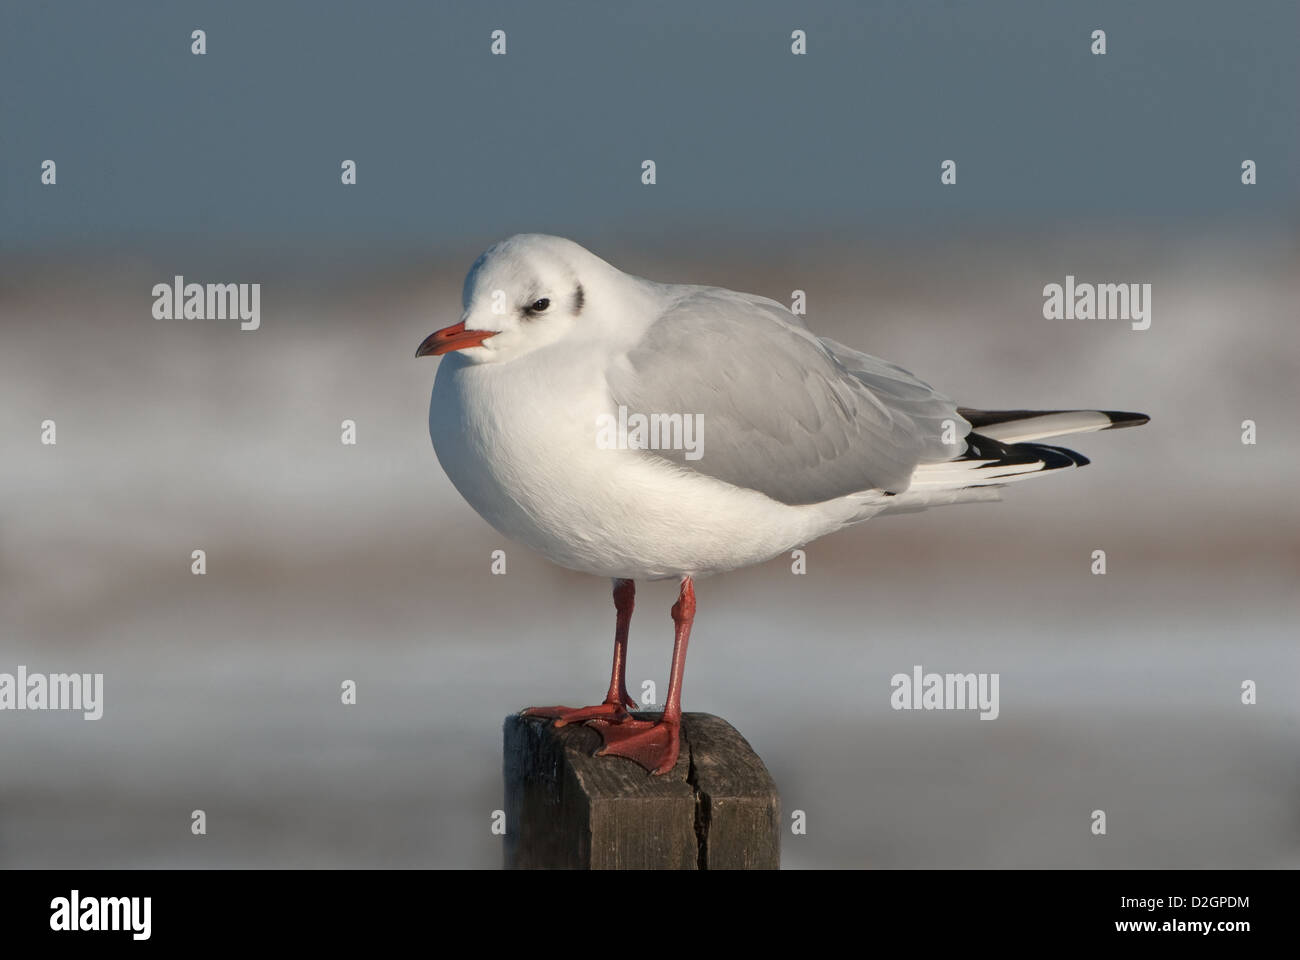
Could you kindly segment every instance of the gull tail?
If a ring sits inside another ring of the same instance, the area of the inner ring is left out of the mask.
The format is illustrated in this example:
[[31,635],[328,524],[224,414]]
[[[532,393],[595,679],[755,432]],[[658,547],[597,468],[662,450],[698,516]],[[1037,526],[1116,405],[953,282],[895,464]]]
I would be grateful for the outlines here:
[[1062,447],[1030,442],[1006,443],[977,432],[972,432],[966,436],[967,449],[961,456],[948,461],[919,465],[914,472],[907,493],[918,493],[988,486],[998,486],[1052,470],[1086,465],[1091,461],[1078,452]]
[[958,407],[958,413],[972,424],[972,432],[966,436],[967,448],[960,458],[917,466],[907,490],[888,505],[883,512],[904,512],[942,504],[998,499],[997,487],[1062,468],[1085,466],[1091,461],[1083,455],[1068,448],[1036,442],[1041,439],[1146,424],[1150,418],[1140,413],[1087,410],[1051,411],[986,411]]

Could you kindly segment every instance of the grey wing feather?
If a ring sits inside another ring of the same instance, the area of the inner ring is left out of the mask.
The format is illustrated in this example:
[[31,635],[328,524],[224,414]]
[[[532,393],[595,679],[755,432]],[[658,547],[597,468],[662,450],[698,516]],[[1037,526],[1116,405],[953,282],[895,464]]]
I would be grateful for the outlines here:
[[689,287],[677,297],[609,375],[612,397],[632,413],[701,414],[703,430],[700,459],[688,460],[680,449],[654,452],[682,466],[792,505],[817,503],[873,488],[895,493],[905,490],[918,463],[945,461],[963,453],[969,427],[952,402],[900,367],[812,335],[783,305],[768,299],[715,288]]

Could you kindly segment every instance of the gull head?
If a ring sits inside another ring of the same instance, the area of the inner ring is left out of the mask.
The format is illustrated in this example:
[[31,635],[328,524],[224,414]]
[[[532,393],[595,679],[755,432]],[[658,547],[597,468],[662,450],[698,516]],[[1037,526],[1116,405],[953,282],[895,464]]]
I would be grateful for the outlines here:
[[605,291],[620,273],[576,243],[560,237],[537,234],[519,234],[495,244],[477,258],[465,279],[462,296],[463,312],[459,322],[430,334],[420,345],[415,356],[437,356],[455,351],[471,364],[506,362],[563,340],[590,332],[590,307],[593,294]]

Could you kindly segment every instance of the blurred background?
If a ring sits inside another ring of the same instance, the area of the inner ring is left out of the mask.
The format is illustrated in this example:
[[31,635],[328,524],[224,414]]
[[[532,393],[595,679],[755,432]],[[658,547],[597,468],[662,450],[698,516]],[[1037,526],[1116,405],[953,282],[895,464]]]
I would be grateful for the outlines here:
[[[485,245],[517,231],[563,233],[633,274],[742,289],[784,301],[804,289],[813,330],[906,366],[967,406],[1141,409],[1153,422],[1138,430],[1070,438],[1092,467],[1008,488],[1003,501],[880,519],[809,546],[807,575],[792,576],[789,558],[702,582],[684,706],[728,718],[765,758],[788,810],[806,810],[809,834],[784,841],[787,867],[1300,867],[1300,685],[1296,411],[1300,395],[1296,6],[1290,3],[952,3],[763,3],[706,4],[192,3],[6,5],[0,18],[0,671],[103,672],[105,716],[0,712],[0,867],[497,867],[502,718],[529,703],[590,703],[604,692],[614,623],[608,582],[563,571],[497,536],[449,486],[429,445],[425,416],[436,363],[412,359],[422,337],[458,318],[463,273]],[[1001,716],[891,711],[889,677],[912,669],[1001,674]],[[152,287],[179,274],[193,282],[261,282],[261,330],[241,333],[237,320],[154,320]],[[1116,320],[1044,321],[1043,286],[1078,280],[1153,284],[1151,329]],[[666,686],[674,583],[639,584],[628,680]],[[492,30],[507,31],[507,55],[488,54]],[[507,551],[508,574],[489,575],[492,550]],[[807,31],[808,55],[791,55],[791,30]],[[190,835],[193,809],[207,811],[208,835]],[[341,420],[357,421],[357,445],[340,444]],[[1107,837],[1088,831],[1094,809],[1107,811]],[[190,54],[191,30],[206,30],[207,55]],[[207,575],[191,575],[191,550],[207,551]],[[1089,53],[1093,29],[1107,31],[1107,55]],[[57,421],[57,446],[39,443],[44,419]],[[957,185],[939,185],[945,159],[957,161]],[[342,161],[357,161],[357,185],[340,184]],[[357,705],[340,705],[342,681],[357,682]],[[1244,159],[1258,164],[1258,185],[1240,184]],[[1258,683],[1258,705],[1240,704],[1244,680]],[[1244,419],[1258,423],[1258,444],[1241,444]],[[1107,551],[1107,575],[1090,574],[1095,549]],[[40,183],[45,159],[57,161],[57,184]],[[644,159],[657,162],[657,184],[640,182]]]

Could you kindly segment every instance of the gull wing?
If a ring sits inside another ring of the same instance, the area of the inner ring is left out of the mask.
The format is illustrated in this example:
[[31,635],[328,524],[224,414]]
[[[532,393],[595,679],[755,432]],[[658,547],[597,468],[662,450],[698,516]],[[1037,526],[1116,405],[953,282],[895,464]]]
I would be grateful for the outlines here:
[[631,413],[702,415],[701,457],[689,461],[682,450],[645,451],[687,469],[766,495],[789,506],[816,503],[871,489],[897,494],[907,489],[917,464],[944,461],[963,454],[969,426],[949,399],[900,367],[811,334],[783,305],[768,299],[716,288],[684,287],[608,375],[612,397]]

